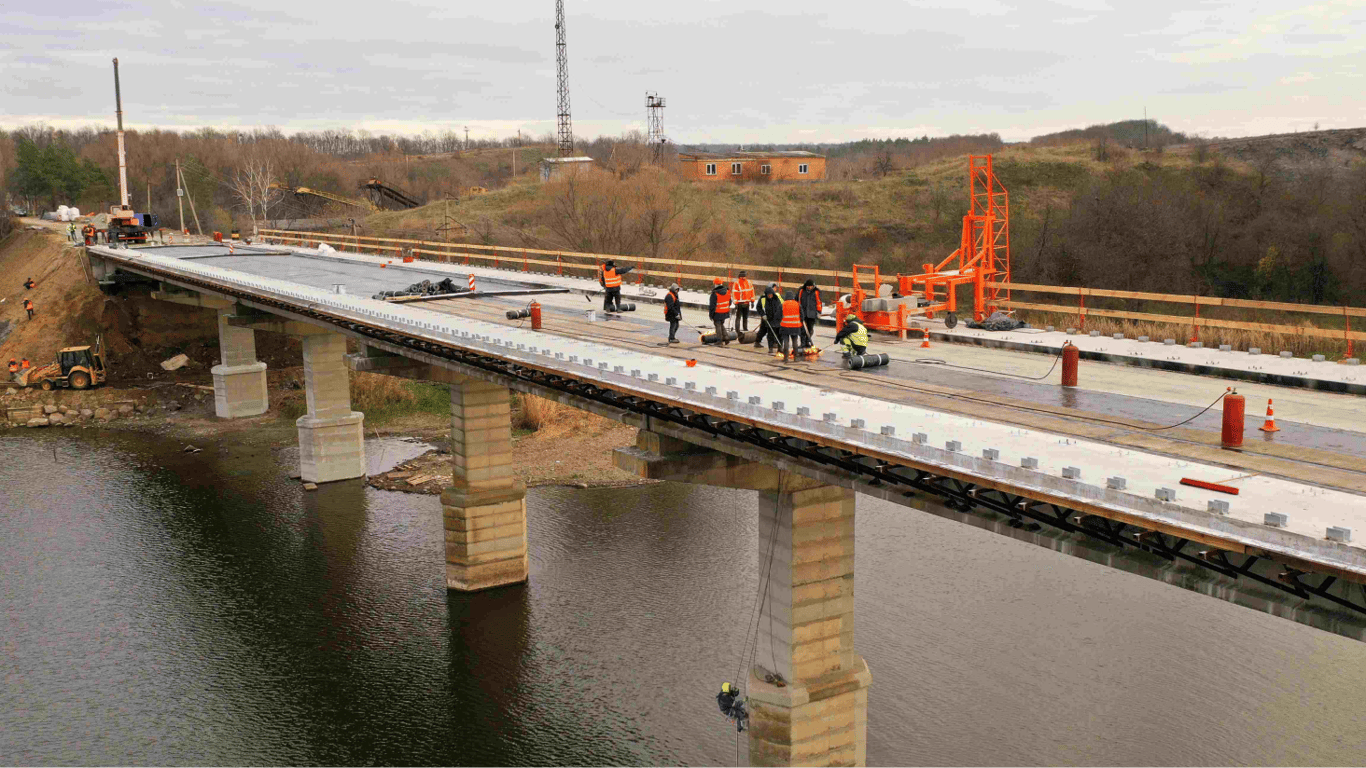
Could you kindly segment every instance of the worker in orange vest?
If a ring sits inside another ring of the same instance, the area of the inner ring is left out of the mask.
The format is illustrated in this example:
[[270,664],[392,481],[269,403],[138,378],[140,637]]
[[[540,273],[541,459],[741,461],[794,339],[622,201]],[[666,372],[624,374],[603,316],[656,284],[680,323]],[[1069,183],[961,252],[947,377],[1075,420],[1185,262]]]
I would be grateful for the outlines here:
[[741,270],[738,274],[731,291],[735,309],[736,317],[735,326],[737,333],[748,331],[748,318],[750,306],[755,300],[755,293],[754,286],[748,278],[746,271]]
[[10,373],[12,381],[18,381],[19,377],[19,366],[15,359],[11,358],[8,363],[8,372]]
[[32,319],[35,313],[34,306],[33,302],[28,299],[24,299],[23,307],[27,313],[28,319]]
[[604,312],[619,312],[622,280],[622,276],[632,271],[633,267],[618,268],[612,259],[604,263],[599,275],[600,283],[605,290],[604,307]]
[[20,365],[21,370],[27,371],[31,368],[31,364],[27,358],[22,358]]
[[26,290],[30,290],[34,287],[35,283],[30,276],[23,284]]
[[732,297],[725,284],[718,276],[714,281],[714,288],[709,297],[709,315],[714,325],[717,339],[716,343],[722,346],[728,346],[727,332],[725,326],[730,315],[732,303]]
[[803,328],[801,314],[801,307],[793,292],[789,290],[785,295],[782,307],[782,317],[779,331],[780,339],[780,352],[776,357],[795,360],[797,350],[800,344]]

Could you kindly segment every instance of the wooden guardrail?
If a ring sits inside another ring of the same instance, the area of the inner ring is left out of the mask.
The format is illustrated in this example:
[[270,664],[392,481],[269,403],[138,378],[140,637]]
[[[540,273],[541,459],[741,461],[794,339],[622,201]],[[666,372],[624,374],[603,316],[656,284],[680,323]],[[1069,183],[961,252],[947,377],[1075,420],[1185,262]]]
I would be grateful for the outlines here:
[[[1038,293],[1077,296],[1077,305],[1046,304],[1008,300],[1000,302],[1003,307],[1077,316],[1082,327],[1087,316],[1094,316],[1154,322],[1182,326],[1230,329],[1334,339],[1347,341],[1350,349],[1353,341],[1366,341],[1366,333],[1351,330],[1351,317],[1366,317],[1366,308],[1286,303],[1191,295],[1183,295],[1015,283],[1006,283],[1002,287],[1013,292]],[[1200,307],[1223,307],[1343,317],[1344,329],[1320,328],[1308,325],[1289,325],[1200,317]],[[1139,300],[1192,306],[1193,315],[1175,315],[1086,307],[1086,297]]]
[[[650,277],[686,285],[689,281],[709,286],[716,276],[732,280],[741,269],[747,271],[758,285],[775,281],[781,286],[799,284],[806,279],[827,278],[818,288],[838,295],[850,291],[854,283],[852,271],[784,267],[643,257],[631,257],[566,251],[300,231],[261,229],[259,235],[273,241],[301,244],[327,242],[343,249],[375,251],[400,255],[405,252],[442,263],[480,264],[495,267],[547,272],[563,275],[594,277],[603,261],[613,259],[636,265],[630,276],[641,282]],[[1001,288],[1012,292],[1039,293],[1078,297],[1076,306],[1007,300],[999,302],[1002,307],[1077,316],[1082,328],[1087,316],[1136,320],[1191,327],[1196,334],[1199,328],[1218,328],[1344,340],[1350,347],[1354,341],[1366,341],[1366,333],[1351,330],[1351,317],[1366,318],[1366,308],[1285,303],[1202,296],[1014,283],[1001,283]],[[1343,317],[1343,330],[1201,317],[1201,307],[1222,307]],[[1150,301],[1192,307],[1193,315],[1175,315],[1086,307],[1086,297]],[[896,286],[897,276],[881,275],[881,282]],[[758,275],[770,275],[770,279],[758,279]]]

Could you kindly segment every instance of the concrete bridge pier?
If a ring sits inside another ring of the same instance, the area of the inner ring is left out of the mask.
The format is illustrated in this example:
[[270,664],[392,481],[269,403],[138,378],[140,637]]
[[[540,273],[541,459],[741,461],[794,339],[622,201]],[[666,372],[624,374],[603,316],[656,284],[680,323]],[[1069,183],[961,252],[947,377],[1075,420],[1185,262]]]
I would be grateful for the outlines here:
[[299,435],[301,480],[318,483],[363,477],[367,470],[363,441],[363,414],[350,409],[349,371],[346,362],[346,337],[333,333],[321,333],[302,337],[307,408],[307,413],[296,421]]
[[221,363],[210,369],[213,377],[216,415],[221,418],[237,418],[261,415],[269,410],[267,390],[266,364],[256,359],[255,330],[230,325],[228,320],[234,316],[234,309],[219,309],[217,315]]
[[746,688],[752,720],[748,739],[750,764],[761,766],[818,765],[866,765],[867,692],[872,679],[865,661],[854,650],[855,493],[849,489],[823,484],[794,473],[692,445],[676,439],[642,430],[634,447],[616,450],[615,465],[645,478],[755,490],[759,491],[758,556],[761,595],[757,642]]
[[451,383],[451,439],[453,484],[441,494],[445,535],[447,587],[452,590],[471,591],[524,582],[529,578],[525,484],[515,477],[512,464],[511,419],[511,394],[509,388],[470,378],[459,377]]

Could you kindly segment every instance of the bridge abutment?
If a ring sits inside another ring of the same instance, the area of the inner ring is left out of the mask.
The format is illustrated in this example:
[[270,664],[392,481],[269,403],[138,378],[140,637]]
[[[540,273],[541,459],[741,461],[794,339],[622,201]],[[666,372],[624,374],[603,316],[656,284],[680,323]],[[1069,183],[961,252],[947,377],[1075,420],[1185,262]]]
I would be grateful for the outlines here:
[[220,364],[210,369],[213,377],[216,415],[221,418],[240,418],[265,414],[269,408],[267,389],[266,364],[256,359],[255,330],[229,325],[229,318],[233,316],[233,309],[218,309],[217,316],[220,350]]
[[528,576],[527,534],[525,484],[514,475],[511,436],[511,394],[508,388],[474,379],[465,378],[451,385],[451,440],[453,485],[441,494],[445,536],[447,587],[452,590],[472,591],[525,582]]
[[757,643],[746,689],[750,706],[749,761],[753,766],[866,765],[867,694],[871,679],[867,664],[854,648],[855,492],[819,482],[786,470],[700,447],[642,429],[634,447],[618,449],[613,458],[618,467],[647,478],[759,491],[758,556],[761,596]]
[[306,336],[302,338],[307,408],[307,413],[296,421],[299,435],[301,480],[319,483],[362,477],[367,473],[363,441],[363,414],[350,409],[349,372],[345,362],[346,340],[342,335],[329,333]]

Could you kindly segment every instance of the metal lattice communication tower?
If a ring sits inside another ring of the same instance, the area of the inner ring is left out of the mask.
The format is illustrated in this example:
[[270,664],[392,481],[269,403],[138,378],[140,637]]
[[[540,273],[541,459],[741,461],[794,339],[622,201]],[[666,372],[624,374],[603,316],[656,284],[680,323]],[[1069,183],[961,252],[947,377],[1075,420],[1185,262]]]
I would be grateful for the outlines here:
[[665,105],[665,99],[653,93],[646,93],[648,142],[653,148],[654,155],[657,160],[667,140],[664,133],[662,117],[662,112]]
[[570,156],[574,154],[574,148],[568,80],[568,72],[564,10],[563,0],[556,0],[556,34],[558,85],[558,132],[559,142],[558,151],[561,156]]

